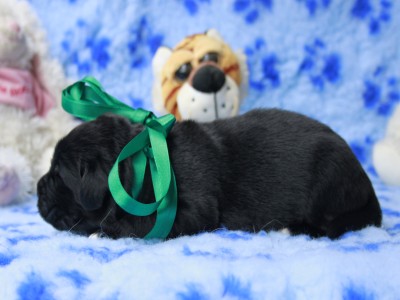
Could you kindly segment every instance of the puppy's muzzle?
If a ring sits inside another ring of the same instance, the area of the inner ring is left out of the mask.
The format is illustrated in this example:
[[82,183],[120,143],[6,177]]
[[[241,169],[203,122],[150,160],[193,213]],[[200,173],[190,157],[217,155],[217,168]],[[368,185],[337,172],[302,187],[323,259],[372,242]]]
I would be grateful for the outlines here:
[[37,184],[37,188],[38,200],[39,210],[42,216],[46,218],[49,214],[50,210],[50,207],[47,205],[42,205],[47,202],[43,200],[45,199],[47,194],[47,190],[48,180],[47,175],[46,175],[42,177]]

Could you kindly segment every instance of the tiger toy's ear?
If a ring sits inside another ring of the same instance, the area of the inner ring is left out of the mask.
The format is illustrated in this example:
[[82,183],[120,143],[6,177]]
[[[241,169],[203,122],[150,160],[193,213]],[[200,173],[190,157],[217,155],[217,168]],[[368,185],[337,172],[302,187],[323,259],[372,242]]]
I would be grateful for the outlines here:
[[156,80],[161,80],[161,78],[162,70],[165,64],[171,55],[172,54],[172,50],[167,47],[163,46],[159,48],[158,48],[154,56],[152,61],[152,65],[153,73],[156,78]]
[[224,43],[223,39],[222,38],[216,29],[213,28],[208,30],[204,33],[208,36],[216,39],[217,40],[218,40]]
[[167,113],[164,105],[164,101],[162,95],[161,87],[162,79],[162,71],[165,64],[171,55],[172,51],[169,47],[161,46],[156,52],[153,58],[152,62],[152,66],[154,78],[153,83],[153,105],[156,111],[157,111],[161,114]]

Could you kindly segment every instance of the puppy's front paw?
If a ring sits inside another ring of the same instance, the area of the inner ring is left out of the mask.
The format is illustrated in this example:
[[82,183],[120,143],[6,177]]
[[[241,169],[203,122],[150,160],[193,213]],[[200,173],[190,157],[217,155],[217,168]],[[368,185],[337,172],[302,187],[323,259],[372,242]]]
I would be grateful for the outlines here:
[[93,233],[87,238],[92,239],[98,239],[102,238],[107,237],[105,234],[99,231]]
[[287,235],[291,235],[291,233],[289,229],[288,228],[284,228],[280,230],[279,231],[279,232],[284,234]]
[[20,191],[21,183],[20,179],[18,176],[17,172],[12,168],[0,165],[0,206],[4,206],[10,204],[15,201]]

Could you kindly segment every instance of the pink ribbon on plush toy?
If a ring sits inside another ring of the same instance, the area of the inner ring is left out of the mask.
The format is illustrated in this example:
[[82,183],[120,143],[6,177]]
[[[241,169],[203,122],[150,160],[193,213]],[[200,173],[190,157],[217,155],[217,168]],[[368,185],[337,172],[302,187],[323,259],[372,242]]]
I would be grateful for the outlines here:
[[47,112],[54,106],[54,100],[49,93],[46,88],[42,85],[38,79],[34,77],[30,71],[11,68],[0,68],[0,103],[2,104],[11,105],[26,110],[34,110],[36,115],[43,117],[46,116]]

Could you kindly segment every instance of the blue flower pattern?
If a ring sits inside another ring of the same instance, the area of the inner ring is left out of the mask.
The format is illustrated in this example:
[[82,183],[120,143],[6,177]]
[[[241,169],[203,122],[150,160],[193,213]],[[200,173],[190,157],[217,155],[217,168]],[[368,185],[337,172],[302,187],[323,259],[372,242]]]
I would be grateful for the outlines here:
[[[392,17],[392,1],[388,0],[375,1],[374,3],[370,0],[355,0],[351,12],[351,16],[364,22],[368,23],[369,34],[374,35],[379,34],[382,28],[385,24],[389,23]],[[375,5],[377,7],[374,9]]]
[[250,77],[249,81],[250,87],[256,91],[263,92],[268,89],[275,89],[279,87],[281,82],[279,70],[279,58],[276,53],[269,51],[267,47],[266,42],[263,38],[256,38],[253,44],[245,49],[245,53],[249,64],[249,69]]
[[210,0],[183,0],[183,3],[185,8],[189,14],[193,16],[197,15],[201,5],[210,2]]
[[400,99],[400,84],[399,77],[388,73],[384,66],[378,66],[375,70],[372,75],[368,76],[364,81],[364,87],[362,97],[364,101],[364,105],[367,109],[374,110],[377,114],[385,116],[390,116],[395,106],[399,103]]
[[310,81],[313,86],[320,91],[324,90],[326,84],[333,84],[337,83],[340,79],[341,75],[341,57],[338,53],[330,52],[326,49],[327,47],[325,42],[318,38],[317,38],[310,44],[306,44],[304,47],[304,51],[305,55],[303,60],[300,65],[299,72],[307,74]]
[[320,10],[329,8],[329,4],[330,5],[332,0],[296,0],[298,1],[303,4],[304,4],[307,9],[310,16],[312,16],[316,15],[317,11]]
[[[71,72],[75,72],[70,75],[80,76],[85,76],[94,72],[106,70],[111,59],[109,49],[111,42],[109,38],[104,36],[98,35],[95,27],[91,27],[87,22],[81,19],[78,19],[74,28],[67,31],[64,38],[61,43],[61,45],[63,52],[62,54],[64,58],[64,66]],[[69,66],[76,66],[76,68],[72,68]],[[86,36],[82,34],[86,32]]]
[[131,35],[129,40],[128,45],[129,52],[132,58],[131,67],[134,69],[148,67],[150,59],[155,53],[158,48],[162,45],[163,39],[163,35],[152,32],[151,28],[148,23],[147,19],[144,16],[140,21],[138,25],[131,28],[130,33]]
[[243,15],[244,19],[247,24],[252,24],[262,17],[265,11],[271,11],[273,8],[273,0],[255,0],[251,1],[243,0],[235,0],[233,4],[233,9],[236,13],[241,14]]

